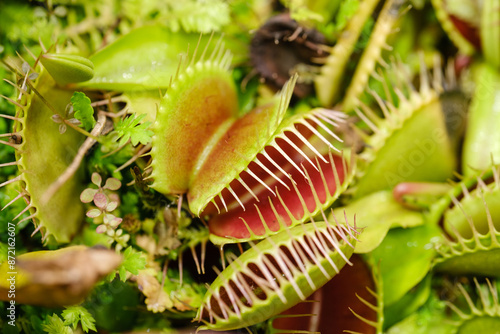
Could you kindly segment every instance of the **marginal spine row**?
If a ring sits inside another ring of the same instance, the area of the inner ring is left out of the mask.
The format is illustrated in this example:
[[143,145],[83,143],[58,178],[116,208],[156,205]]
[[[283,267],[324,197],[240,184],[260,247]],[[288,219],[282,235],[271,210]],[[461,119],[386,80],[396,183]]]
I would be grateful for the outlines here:
[[[264,196],[258,196],[263,191],[267,191],[273,198],[280,199],[279,193],[268,185],[276,182],[289,190],[298,183],[292,176],[292,172],[286,170],[278,161],[283,159],[297,172],[304,178],[309,179],[307,172],[301,161],[305,162],[313,167],[316,172],[320,173],[324,180],[324,175],[318,159],[325,163],[330,163],[338,181],[338,177],[331,151],[341,152],[331,142],[342,142],[342,139],[331,130],[345,122],[345,114],[335,111],[323,109],[315,109],[310,113],[296,119],[288,126],[283,128],[264,149],[259,152],[254,160],[255,164],[249,165],[239,176],[236,181],[240,183],[248,193],[239,195],[232,189],[230,185],[225,188],[229,191],[225,194],[231,194],[231,199],[225,198],[222,192],[217,196],[227,212],[231,207],[225,204],[234,198],[241,207],[246,210],[244,197],[248,195],[260,202]],[[323,153],[316,147],[318,141],[322,142],[330,151],[327,155]],[[244,180],[249,178],[253,179],[260,185],[259,189],[250,187]],[[305,131],[310,132],[308,138],[298,130],[299,126]],[[271,147],[276,154],[272,156],[269,152]],[[216,201],[212,200],[213,205],[220,208]],[[314,193],[314,185],[310,184]],[[269,177],[272,182],[266,182]],[[340,181],[335,184],[340,187]],[[328,189],[326,183],[324,189]],[[330,197],[334,195],[329,193]]]
[[453,241],[445,237],[443,240],[445,247],[436,247],[437,252],[444,258],[449,258],[455,256],[460,256],[466,253],[472,253],[481,250],[487,250],[496,248],[500,248],[500,232],[495,225],[490,209],[485,198],[489,193],[500,191],[500,166],[492,167],[492,183],[488,185],[483,181],[481,177],[477,177],[477,186],[473,192],[468,190],[464,183],[461,184],[462,192],[462,201],[466,201],[475,198],[480,200],[483,206],[488,228],[486,234],[482,234],[477,230],[475,218],[465,209],[461,201],[455,196],[451,195],[451,200],[454,206],[459,208],[466,219],[469,226],[472,232],[472,238],[468,239],[462,236],[462,235],[453,224],[447,224],[453,233],[455,240]]
[[[20,78],[17,82],[17,84],[7,79],[2,79],[8,84],[15,88],[18,94],[15,100],[11,98],[1,95],[0,96],[12,104],[16,107],[16,112],[15,116],[0,114],[0,117],[14,121],[13,132],[11,133],[0,134],[0,137],[8,137],[8,141],[0,140],[0,144],[6,145],[15,149],[18,154],[22,154],[23,142],[23,131],[26,113],[30,105],[33,92],[28,90],[29,84],[33,85],[33,81],[38,78],[38,73],[34,70],[38,66],[39,58],[35,57],[28,49],[28,52],[33,58],[35,62],[33,68],[18,54],[19,57],[22,62],[22,66],[20,70],[10,64],[6,64],[10,69],[14,73]],[[27,220],[33,219],[36,227],[35,219],[37,215],[36,208],[32,205],[29,193],[23,187],[24,180],[23,175],[22,164],[20,160],[0,164],[0,168],[12,166],[18,166],[19,175],[0,184],[0,188],[14,183],[19,182],[21,189],[16,196],[5,205],[0,211],[4,210],[22,198],[27,203],[26,207],[19,212],[13,219],[15,221],[19,219],[18,224]],[[32,236],[36,234],[41,229],[41,225],[39,224],[32,234]],[[29,209],[33,213],[21,219],[20,219],[24,213],[28,212]],[[45,241],[46,235],[41,238]]]
[[[252,244],[250,251],[255,252],[255,256],[248,263],[244,263],[234,255],[229,256],[230,265],[237,268],[230,277],[226,278],[224,285],[214,290],[209,290],[211,296],[201,308],[199,314],[199,321],[202,321],[202,316],[204,312],[208,313],[208,320],[212,325],[218,321],[224,321],[236,315],[241,320],[245,311],[251,310],[252,305],[260,300],[267,300],[268,296],[277,295],[282,303],[287,304],[287,298],[284,293],[285,287],[290,286],[301,300],[308,298],[307,291],[315,291],[318,287],[309,274],[312,269],[319,269],[326,280],[330,279],[340,270],[332,259],[332,253],[338,253],[346,263],[350,263],[341,249],[341,242],[352,246],[351,241],[356,238],[357,231],[355,226],[324,223],[317,223],[311,221],[315,228],[307,231],[299,237],[294,237],[289,229],[286,230],[290,237],[287,242],[275,243],[272,238],[265,239],[269,244],[269,250],[264,250]],[[302,287],[297,284],[299,275],[306,278],[308,286]]]

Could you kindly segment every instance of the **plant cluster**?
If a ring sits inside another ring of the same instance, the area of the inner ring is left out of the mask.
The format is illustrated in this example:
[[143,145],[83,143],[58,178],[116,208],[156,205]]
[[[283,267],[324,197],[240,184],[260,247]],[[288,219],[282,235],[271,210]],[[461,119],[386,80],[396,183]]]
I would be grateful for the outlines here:
[[[496,333],[500,327],[500,131],[500,4],[498,0],[468,1],[436,0],[232,1],[216,0],[163,1],[111,0],[5,1],[0,2],[0,74],[4,79],[0,87],[0,327],[4,333],[190,333],[205,331],[265,333]],[[17,271],[15,298],[9,293],[11,265]],[[9,322],[4,310],[15,302],[16,322]]]

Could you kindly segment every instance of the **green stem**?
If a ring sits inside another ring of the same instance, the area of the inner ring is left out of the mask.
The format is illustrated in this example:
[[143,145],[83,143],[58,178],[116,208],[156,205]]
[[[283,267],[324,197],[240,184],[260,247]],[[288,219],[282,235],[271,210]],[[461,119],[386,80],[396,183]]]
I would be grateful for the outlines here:
[[343,100],[343,110],[346,111],[352,110],[357,104],[357,100],[361,96],[367,85],[370,77],[375,70],[378,63],[383,63],[382,52],[385,48],[390,49],[387,40],[393,31],[396,24],[401,15],[399,9],[403,5],[403,1],[399,0],[388,0],[384,5],[370,36],[369,42],[363,52],[350,83],[345,93]]
[[331,106],[338,98],[343,76],[348,62],[363,28],[365,24],[373,12],[379,1],[380,0],[363,0],[360,4],[356,14],[350,19],[340,36],[336,44],[332,49],[331,53],[327,60],[326,64],[321,68],[321,72],[315,80],[315,85],[318,97],[323,106]]
[[90,133],[82,128],[81,128],[77,126],[65,119],[66,120],[63,120],[64,123],[72,128],[78,132],[102,144],[102,142],[98,137],[94,136]]

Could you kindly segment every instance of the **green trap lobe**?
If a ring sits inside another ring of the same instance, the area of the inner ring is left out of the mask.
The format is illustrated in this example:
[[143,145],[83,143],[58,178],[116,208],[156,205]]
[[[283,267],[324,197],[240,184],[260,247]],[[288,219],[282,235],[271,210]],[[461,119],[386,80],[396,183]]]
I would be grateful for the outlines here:
[[[188,198],[191,210],[196,213],[201,212],[210,200],[219,193],[243,170],[248,166],[249,162],[253,160],[257,154],[266,144],[265,139],[270,137],[269,132],[275,130],[276,119],[275,106],[273,104],[256,108],[238,120],[233,121],[211,150],[209,156],[205,159],[203,164],[192,177],[192,182],[188,194]],[[217,184],[214,184],[213,180],[218,180]]]
[[[303,165],[311,181],[306,180],[298,171],[288,166],[288,170],[296,185],[294,186],[289,178],[282,179],[288,185],[289,189],[275,180],[269,184],[270,188],[276,190],[280,198],[275,197],[270,191],[263,191],[258,195],[260,202],[254,205],[250,204],[245,210],[240,207],[214,217],[209,222],[212,241],[219,243],[223,238],[227,238],[226,242],[235,242],[230,239],[240,239],[240,241],[257,237],[261,238],[271,233],[282,230],[286,226],[297,225],[298,223],[308,219],[309,215],[314,216],[332,202],[336,197],[331,195],[338,192],[335,173],[332,168],[336,169],[340,184],[344,182],[347,172],[343,168],[342,158],[338,156],[333,156],[334,165],[319,160],[319,165],[326,183],[326,189],[321,174],[303,160],[296,160]],[[312,189],[310,184],[314,185],[314,193]]]
[[80,56],[68,54],[44,54],[40,59],[40,61],[49,73],[58,84],[64,84],[80,82],[90,80],[93,76],[93,63],[88,59]]
[[[436,271],[453,275],[470,275],[492,277],[500,277],[500,268],[497,263],[500,263],[500,249],[496,248],[497,249],[478,250],[476,245],[468,242],[469,246],[472,250],[466,253],[459,254],[446,258],[439,258],[436,263],[435,268]],[[487,244],[488,240],[484,240],[483,243]]]
[[[41,99],[35,95],[32,100],[26,113],[22,129],[23,143],[20,149],[19,163],[21,169],[26,171],[22,174],[26,185],[26,189],[30,196],[30,201],[36,212],[36,218],[42,226],[43,235],[53,235],[57,242],[64,243],[69,242],[78,229],[84,216],[83,207],[78,196],[82,192],[81,179],[81,173],[77,172],[75,176],[64,184],[56,194],[45,204],[40,204],[42,197],[51,184],[56,181],[72,162],[83,140],[82,135],[71,129],[60,135],[58,128],[60,126],[51,119],[53,113]],[[56,88],[53,79],[43,71],[36,86],[38,91],[52,106],[56,111],[64,111],[71,98],[73,92]]]
[[465,176],[473,175],[479,171],[487,169],[492,163],[500,163],[500,133],[498,129],[500,125],[500,75],[498,71],[486,64],[478,64],[473,69],[474,81],[477,83],[468,116],[467,130],[463,146],[462,165]]
[[154,129],[155,134],[152,147],[154,188],[163,193],[185,193],[189,188],[191,180],[200,159],[205,159],[206,153],[211,151],[218,140],[212,140],[225,132],[226,127],[238,110],[235,89],[230,77],[226,73],[208,70],[193,77],[189,76],[185,81],[181,79],[171,87],[162,101]]
[[[409,210],[405,208],[395,201],[390,191],[379,191],[363,197],[355,201],[344,207],[340,207],[333,210],[333,214],[337,216],[341,216],[345,213],[349,216],[356,215],[358,227],[363,228],[363,232],[358,238],[359,242],[354,253],[369,253],[378,247],[383,241],[387,233],[391,228],[400,227],[408,228],[424,224],[424,217],[420,212]],[[329,218],[330,222],[333,219]]]
[[355,196],[359,198],[372,192],[384,189],[390,189],[400,182],[419,181],[437,182],[446,180],[451,177],[456,165],[456,159],[449,140],[443,115],[439,100],[435,98],[414,112],[410,119],[406,120],[386,141],[384,146],[377,153],[376,159],[369,164],[364,175],[358,184]]

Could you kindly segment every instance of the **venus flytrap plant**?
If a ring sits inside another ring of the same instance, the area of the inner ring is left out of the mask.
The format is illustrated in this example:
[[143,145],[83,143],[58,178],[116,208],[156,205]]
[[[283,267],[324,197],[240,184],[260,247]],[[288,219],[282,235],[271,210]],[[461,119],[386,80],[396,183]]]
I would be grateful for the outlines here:
[[[208,60],[204,60],[205,50],[199,60],[195,60],[196,53],[189,63],[182,64],[170,87],[162,101],[153,130],[155,134],[151,148],[152,188],[164,194],[186,194],[190,210],[197,215],[213,217],[209,222],[212,243],[224,243],[257,239],[278,232],[287,226],[299,224],[327,207],[345,190],[353,175],[353,160],[349,163],[328,140],[342,141],[331,129],[345,120],[341,113],[322,109],[316,109],[286,118],[287,109],[297,77],[293,76],[271,103],[255,108],[243,116],[238,116],[236,92],[229,75],[230,54],[219,47]],[[166,147],[162,144],[166,141],[171,144]],[[225,214],[215,215],[223,210]]]
[[500,48],[497,42],[500,36],[500,26],[498,22],[500,16],[498,8],[498,1],[494,0],[486,0],[482,2],[468,1],[433,0],[432,3],[436,10],[436,14],[443,28],[448,34],[449,37],[464,54],[471,55],[475,53],[481,54],[488,63],[498,70],[500,67]]
[[456,186],[454,190],[435,205],[432,215],[433,220],[439,219],[442,223],[446,236],[437,247],[440,256],[435,259],[435,266],[436,271],[458,274],[469,274],[498,277],[500,273],[497,265],[500,254],[500,236],[499,227],[500,215],[498,208],[499,198],[499,166],[495,166],[480,177],[472,178]]
[[[360,155],[360,160],[364,162],[364,167],[359,169],[354,193],[355,199],[375,191],[385,189],[390,189],[400,182],[415,181],[429,181],[433,182],[444,181],[451,176],[457,165],[455,132],[465,120],[459,110],[454,110],[459,116],[455,125],[449,126],[444,111],[446,107],[446,100],[442,101],[445,91],[455,89],[453,80],[447,83],[443,78],[437,58],[434,64],[435,68],[432,81],[423,63],[420,69],[420,90],[415,90],[410,82],[409,78],[403,79],[403,87],[396,86],[397,101],[392,101],[392,96],[387,96],[385,101],[377,92],[370,92],[378,104],[385,118],[380,117],[366,105],[362,103],[355,110],[357,114],[373,133],[370,137],[363,134],[367,147]],[[422,127],[429,130],[431,136],[425,135],[421,132]],[[389,93],[388,83],[384,83]]]
[[[252,73],[246,44],[252,38],[245,28],[271,16],[270,3],[234,1],[228,6],[211,6],[210,14],[221,10],[218,20],[195,16],[193,25],[184,17],[134,30],[116,40],[117,36],[147,20],[158,23],[171,12],[145,2],[143,9],[124,1],[119,4],[120,22],[113,25],[107,11],[92,2],[84,10],[97,16],[81,20],[69,6],[68,27],[58,29],[68,35],[73,53],[86,53],[102,43],[103,48],[88,58],[45,51],[32,67],[26,63],[17,71],[17,96],[11,100],[17,111],[4,117],[15,122],[13,130],[3,135],[5,144],[16,149],[16,161],[2,163],[0,167],[19,167],[19,176],[1,185],[21,185],[18,195],[9,200],[9,205],[23,198],[30,204],[18,217],[34,218],[36,229],[62,243],[71,241],[95,244],[103,241],[84,220],[84,203],[92,203],[86,214],[126,258],[119,270],[121,279],[142,289],[149,310],[162,313],[162,321],[145,319],[168,331],[171,312],[176,312],[175,324],[185,325],[197,310],[203,329],[224,330],[256,325],[251,330],[260,334],[264,327],[257,323],[320,293],[316,289],[337,274],[353,253],[362,253],[376,269],[378,289],[369,291],[374,299],[362,299],[372,316],[365,316],[346,300],[365,327],[337,326],[356,332],[382,333],[411,313],[421,311],[444,286],[442,274],[459,279],[461,275],[499,276],[493,262],[498,259],[498,170],[483,171],[489,164],[478,164],[468,171],[459,169],[457,156],[467,107],[460,93],[448,91],[455,88],[453,74],[444,80],[438,60],[431,77],[423,65],[418,79],[402,75],[393,80],[390,67],[381,72],[379,65],[385,67],[385,51],[392,52],[389,37],[405,42],[407,36],[393,35],[406,5],[400,0],[362,0],[353,16],[335,10],[354,8],[355,1],[309,6],[298,0],[289,6],[295,18],[348,17],[347,22],[315,22],[315,27],[324,33],[332,32],[331,24],[342,29],[317,77],[315,71],[322,60],[306,57],[280,74],[279,93],[271,98],[257,88],[257,80],[243,77]],[[491,69],[488,75],[497,75],[497,43],[498,26],[495,0],[485,0],[475,19],[480,34],[470,40],[471,48]],[[268,42],[282,46],[293,40],[313,50],[327,50],[308,28],[288,22],[284,30],[274,27],[258,49],[273,54]],[[478,88],[473,103],[471,120],[466,137],[477,138],[481,130],[496,123],[492,93],[480,100],[489,84]],[[243,256],[229,255],[230,265],[213,281],[206,294],[189,277],[198,272],[197,280],[212,281],[204,265],[216,263],[208,242],[234,250],[240,247]],[[341,100],[343,109],[353,109],[361,121],[355,126],[365,146],[358,160],[341,130],[349,126],[346,114],[317,106],[329,106]],[[434,13],[428,5],[423,12],[404,14],[426,54],[435,53],[443,35],[423,36],[419,20]],[[225,30],[227,43],[212,43],[210,37],[173,30],[173,26],[199,30],[224,27],[229,16],[232,20]],[[478,168],[479,178],[468,178],[456,187],[441,183],[420,185],[407,181],[442,182],[456,177],[455,170],[471,176]],[[291,99],[298,82],[315,78],[317,96],[304,89],[300,102]],[[358,227],[338,223],[321,213],[333,206],[336,216],[356,216]],[[83,173],[96,171],[114,173],[105,183],[95,172],[91,178],[95,186],[82,191]],[[459,333],[472,332],[481,326],[474,318],[465,320],[452,329]],[[96,328],[111,331],[134,330],[101,324],[99,318],[115,318],[108,311],[98,313]],[[486,151],[496,140],[489,132],[478,143]],[[122,219],[115,214],[119,204],[122,217],[131,217],[132,225],[124,234]],[[379,15],[366,47],[362,43],[375,16]],[[420,327],[410,322],[406,332],[416,333]],[[176,10],[193,6],[194,1],[177,4]],[[112,293],[113,310],[123,301]],[[465,161],[484,160],[464,153]],[[318,13],[320,6],[331,8],[332,12]],[[71,99],[74,113],[64,111]],[[125,168],[134,163],[132,179]],[[258,105],[242,104],[241,97]],[[281,332],[273,326],[266,334]],[[242,6],[252,17],[247,22]],[[46,167],[48,155],[54,171]],[[122,182],[140,189],[120,187]],[[444,311],[439,319],[451,319]],[[64,180],[62,189],[52,187]],[[370,75],[379,81],[368,83]],[[127,311],[138,308],[137,301]],[[232,43],[240,37],[245,43]],[[253,67],[264,65],[254,60]],[[250,80],[248,92],[243,86]]]
[[[34,233],[41,231],[45,241],[51,234],[57,242],[69,242],[71,238],[77,231],[82,221],[83,208],[75,199],[75,194],[80,192],[79,174],[61,187],[59,192],[52,197],[47,203],[42,203],[42,196],[49,187],[70,164],[82,140],[81,135],[75,132],[60,134],[57,125],[51,117],[57,114],[57,110],[64,110],[73,92],[57,88],[53,79],[46,71],[40,68],[37,57],[35,61],[35,69],[42,72],[37,76],[31,76],[30,71],[18,71],[12,67],[18,77],[19,85],[11,83],[18,91],[18,96],[16,100],[9,99],[16,107],[16,117],[4,116],[13,120],[14,124],[12,133],[19,137],[19,143],[14,144],[2,142],[16,148],[16,161],[11,163],[17,165],[20,173],[17,177],[0,185],[0,187],[16,181],[20,182],[21,192],[7,206],[23,197],[29,205],[16,217],[29,210],[30,214],[26,219],[33,219],[36,228]],[[45,156],[54,156],[49,169],[46,164]]]
[[[494,194],[497,188],[496,182],[498,171],[496,167],[485,172],[481,177],[467,178],[461,183],[454,186],[448,186],[449,191],[436,202],[430,205],[424,201],[417,201],[424,205],[419,208],[430,210],[424,213],[425,225],[406,231],[391,230],[380,246],[366,255],[378,257],[383,253],[384,244],[388,244],[390,251],[403,256],[404,252],[399,248],[406,244],[413,248],[419,246],[414,238],[420,233],[413,233],[419,230],[426,229],[432,232],[431,244],[425,246],[427,255],[432,253],[432,243],[436,250],[437,257],[424,259],[423,252],[418,254],[419,260],[411,260],[417,253],[404,255],[405,262],[390,270],[386,267],[393,261],[389,255],[381,262],[382,282],[390,282],[390,289],[384,292],[385,313],[387,313],[388,326],[392,326],[397,319],[402,315],[400,310],[409,309],[408,303],[411,299],[402,298],[398,301],[397,295],[401,295],[400,289],[406,289],[416,282],[415,279],[429,270],[428,266],[432,264],[433,271],[439,274],[456,275],[476,275],[494,277],[498,276],[496,263],[498,255],[498,233],[496,229],[497,214],[495,209],[488,209],[498,202]],[[406,185],[400,190],[402,195],[416,196],[424,199],[428,195],[434,196],[433,191],[440,193],[447,188],[442,186],[415,183]],[[410,303],[419,303],[418,298],[425,298],[425,281],[430,282],[429,276],[412,289],[415,291],[422,290]],[[411,272],[411,277],[401,279],[400,269],[407,274]],[[445,228],[445,232],[435,231],[439,225]],[[397,239],[392,238],[391,234],[398,233]],[[360,246],[363,241],[363,234],[359,241]],[[428,194],[423,196],[426,189]],[[395,284],[395,277],[399,278]],[[410,316],[406,320],[411,321]],[[407,233],[407,237],[402,236]]]
[[231,264],[219,274],[218,278],[211,285],[198,312],[197,319],[205,324],[199,329],[210,329],[225,330],[246,327],[265,320],[304,300],[316,290],[337,274],[346,263],[350,264],[349,258],[352,254],[358,230],[346,222],[344,224],[312,221],[311,223],[289,228],[265,239],[252,247],[239,257],[231,256]]
[[63,85],[90,80],[94,74],[93,69],[94,67],[92,62],[87,58],[76,55],[57,53],[46,53],[41,56],[40,61],[58,84]]

